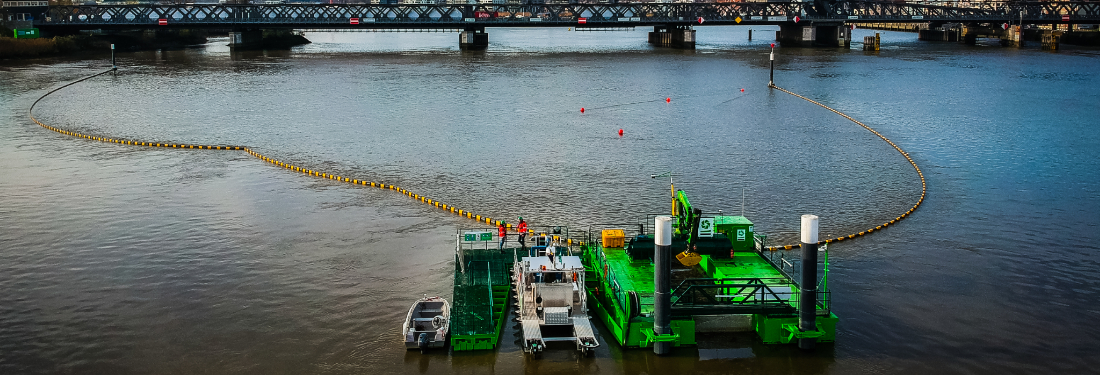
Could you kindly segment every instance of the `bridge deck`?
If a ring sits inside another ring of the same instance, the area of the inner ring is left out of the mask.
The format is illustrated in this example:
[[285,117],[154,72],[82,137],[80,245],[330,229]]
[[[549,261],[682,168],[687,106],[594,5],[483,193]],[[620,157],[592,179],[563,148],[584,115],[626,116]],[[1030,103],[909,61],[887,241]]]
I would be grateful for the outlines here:
[[940,5],[857,0],[843,0],[831,2],[651,3],[611,4],[485,4],[467,5],[449,4],[431,5],[409,4],[285,4],[263,5],[198,4],[156,5],[78,5],[42,7],[6,8],[11,13],[27,12],[33,16],[35,27],[67,29],[178,28],[277,28],[348,29],[363,28],[479,29],[487,27],[545,27],[549,26],[614,27],[679,25],[684,26],[788,24],[798,21],[807,23],[890,22],[975,22],[988,23],[1021,22],[1035,24],[1068,23],[1100,23],[1100,2],[1072,1],[1015,2],[1009,1],[977,2],[944,2]]

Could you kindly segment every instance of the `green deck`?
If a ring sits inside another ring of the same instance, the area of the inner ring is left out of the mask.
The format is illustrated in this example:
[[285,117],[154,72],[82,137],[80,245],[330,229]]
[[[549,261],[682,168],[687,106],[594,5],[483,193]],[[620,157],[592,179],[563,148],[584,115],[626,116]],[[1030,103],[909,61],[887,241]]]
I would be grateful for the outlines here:
[[708,276],[715,278],[760,278],[764,279],[779,278],[786,278],[778,271],[771,264],[758,254],[754,252],[737,252],[733,258],[727,259],[718,259],[705,255],[699,265]]
[[654,265],[648,260],[632,261],[623,248],[602,248],[611,278],[618,282],[621,289],[628,291],[632,290],[636,292],[639,298],[641,307],[640,315],[649,314],[653,312],[654,295]]
[[[674,346],[695,345],[695,326],[693,320],[672,318],[671,325],[674,339],[655,337],[652,330],[653,326],[653,297],[653,265],[649,260],[633,261],[622,248],[586,248],[582,255],[591,276],[586,276],[587,288],[590,296],[588,305],[595,315],[612,333],[616,341],[623,347],[644,347],[651,346],[653,341],[668,339]],[[628,291],[633,291],[638,295],[640,310],[635,314],[629,313]]]
[[[584,250],[584,258],[590,274],[587,287],[590,295],[589,304],[597,318],[602,321],[622,347],[650,347],[654,339],[672,341],[674,346],[695,344],[695,326],[694,317],[674,316],[672,320],[673,337],[656,337],[652,334],[653,320],[649,315],[653,312],[654,266],[649,259],[633,261],[623,248],[605,248],[598,246]],[[797,287],[758,253],[754,251],[735,252],[733,259],[720,259],[705,255],[695,270],[697,275],[702,274],[707,278],[752,278],[761,279],[770,286],[790,289],[792,298],[787,302],[793,310],[797,308]],[[791,332],[791,322],[797,324],[797,317],[792,314],[753,314],[753,326],[765,343],[787,343],[796,338]],[[820,342],[832,341],[835,336],[836,315],[829,313],[818,317],[819,332],[797,333],[803,338],[815,333]],[[628,291],[634,291],[638,296],[640,311],[634,315],[630,312]],[[678,282],[673,279],[672,286],[676,286]]]
[[504,254],[494,249],[467,249],[462,251],[466,265],[464,273],[456,255],[452,311],[450,325],[451,344],[454,351],[483,350],[491,350],[497,346],[506,315],[511,284],[511,275],[514,258],[512,249],[505,249]]

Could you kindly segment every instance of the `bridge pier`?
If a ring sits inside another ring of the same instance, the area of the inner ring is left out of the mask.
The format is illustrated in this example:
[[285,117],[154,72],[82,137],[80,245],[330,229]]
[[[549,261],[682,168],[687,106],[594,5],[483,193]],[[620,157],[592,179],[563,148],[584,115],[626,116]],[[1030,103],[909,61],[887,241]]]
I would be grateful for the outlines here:
[[843,23],[838,25],[819,25],[817,33],[818,38],[816,42],[821,45],[837,47],[850,48],[851,46],[851,28]]
[[781,24],[779,33],[777,38],[781,45],[794,46],[809,47],[813,45],[816,38],[816,28],[812,26],[806,26],[790,23],[792,24]]
[[851,43],[851,31],[849,27],[843,23],[822,23],[807,25],[802,25],[790,23],[780,25],[780,30],[777,37],[780,43],[789,45],[806,47],[815,46],[844,47],[850,47]]
[[956,42],[960,41],[960,34],[957,24],[930,24],[928,29],[918,31],[918,40],[927,41],[941,41]]
[[460,33],[459,44],[461,50],[485,50],[488,46],[488,35],[483,28],[468,28]]
[[1044,50],[1048,50],[1055,51],[1059,49],[1059,46],[1063,32],[1055,30],[1051,30],[1049,31],[1044,31],[1041,36],[1041,48]]
[[263,31],[258,29],[238,29],[230,32],[229,35],[229,46],[233,49],[253,49],[260,48],[263,43]]
[[655,45],[683,49],[695,49],[695,41],[696,31],[689,25],[665,25],[663,26],[655,26],[653,31],[648,34],[648,42]]
[[1001,39],[1001,44],[1005,46],[1016,47],[1023,47],[1023,37],[1021,27],[1018,25],[1014,26],[1010,26],[1008,30],[1005,30],[1005,34]]
[[1000,24],[994,25],[987,25],[970,24],[962,26],[962,39],[966,44],[975,45],[978,38],[987,38],[991,39],[995,38],[1000,40],[1001,44],[1006,46],[1011,44],[1012,30],[1004,30]]

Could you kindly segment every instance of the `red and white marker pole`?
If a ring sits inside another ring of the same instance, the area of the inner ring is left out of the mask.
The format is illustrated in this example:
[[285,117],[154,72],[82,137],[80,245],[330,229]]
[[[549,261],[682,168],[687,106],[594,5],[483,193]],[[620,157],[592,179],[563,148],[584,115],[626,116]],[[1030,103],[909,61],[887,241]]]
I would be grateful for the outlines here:
[[773,84],[774,78],[774,50],[775,44],[771,42],[771,46],[770,61],[771,67],[769,81],[769,87],[775,87],[774,82]]

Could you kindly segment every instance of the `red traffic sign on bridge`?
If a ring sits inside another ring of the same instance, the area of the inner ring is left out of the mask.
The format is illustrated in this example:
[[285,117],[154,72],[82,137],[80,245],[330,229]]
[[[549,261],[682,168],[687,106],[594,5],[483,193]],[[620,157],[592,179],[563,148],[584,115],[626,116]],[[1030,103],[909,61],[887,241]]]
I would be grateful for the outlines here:
[[800,21],[800,17],[799,16],[795,16],[793,19],[794,22],[797,23]]
[[350,18],[350,24],[354,25],[358,25],[359,23],[359,18]]
[[578,23],[581,24],[586,24],[587,20],[587,18],[583,17],[579,18],[578,19]]
[[1062,15],[1061,18],[1062,21],[1070,21],[1070,15]]
[[703,17],[698,17],[697,20],[698,23],[701,24],[705,22],[703,21],[705,21]]
[[167,25],[167,19],[165,18],[162,18],[158,19],[158,25]]

